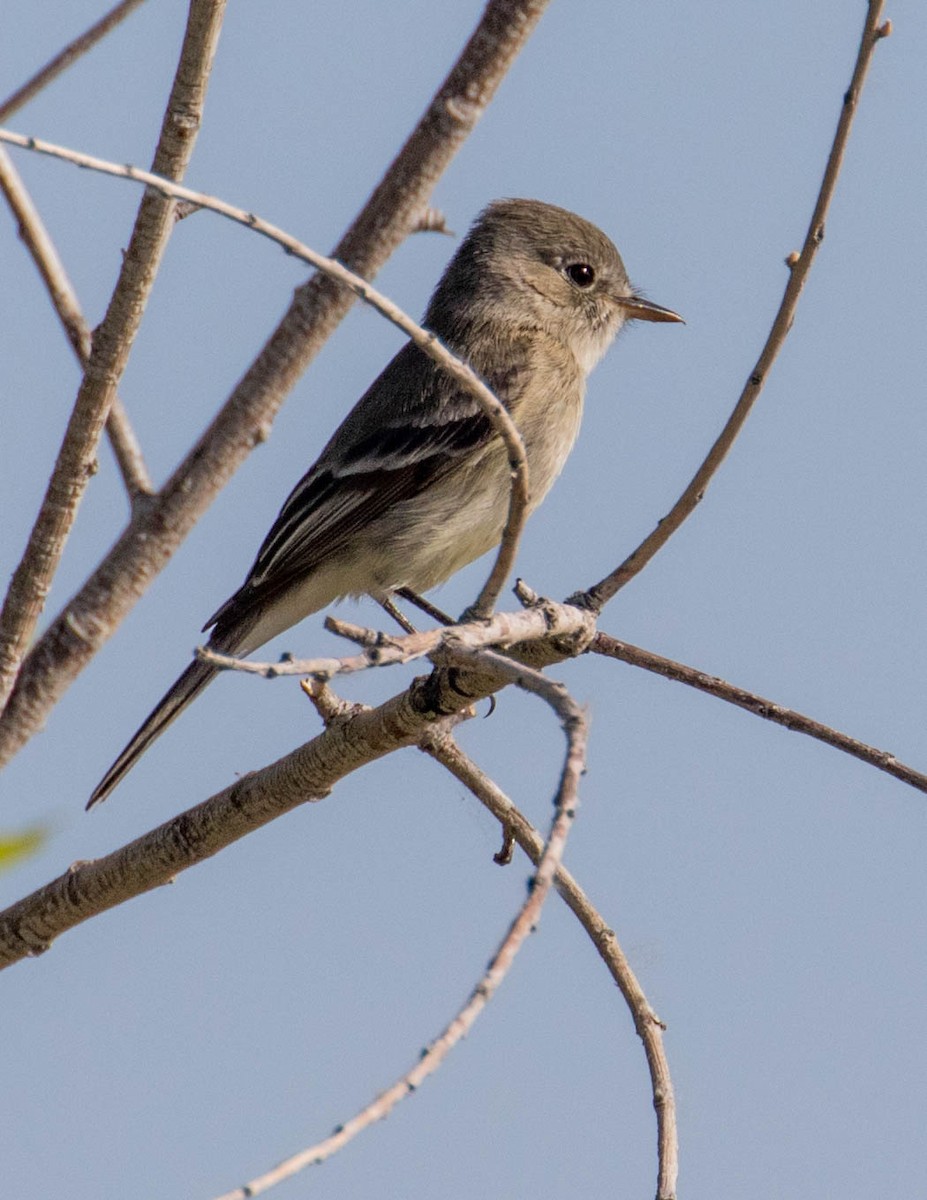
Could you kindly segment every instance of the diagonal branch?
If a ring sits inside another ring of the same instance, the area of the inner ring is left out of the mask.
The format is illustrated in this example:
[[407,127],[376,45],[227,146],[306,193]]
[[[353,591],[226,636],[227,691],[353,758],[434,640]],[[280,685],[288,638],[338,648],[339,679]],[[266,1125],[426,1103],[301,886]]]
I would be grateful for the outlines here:
[[790,331],[799,299],[815,256],[824,236],[825,221],[842,163],[853,120],[876,45],[892,31],[890,22],[879,25],[884,0],[870,0],[851,82],[843,98],[842,110],[817,199],[800,254],[792,254],[787,261],[790,274],[780,306],[762,351],[726,424],[705,459],[676,503],[638,547],[612,572],[587,590],[570,597],[569,603],[583,603],[598,612],[626,584],[643,569],[696,508],[743,426]]
[[[284,398],[351,304],[351,293],[317,275],[298,291],[286,315],[220,412],[146,512],[138,512],[102,562],[43,635],[23,663],[15,689],[0,720],[0,765],[6,762],[38,731],[64,691],[112,634],[257,442],[262,440]],[[501,80],[542,15],[548,0],[490,0],[476,30],[414,131],[333,255],[361,275],[371,278],[418,220],[438,179],[489,104]]]
[[[118,382],[123,372],[173,224],[173,202],[149,191],[143,199],[109,308],[94,338],[91,354],[40,511],[0,612],[0,710],[6,705],[47,596],[87,483],[95,469],[96,449]],[[200,123],[205,92],[226,0],[193,0],[181,53],[154,160],[155,171],[166,176],[182,176],[191,155]]]
[[60,74],[86,53],[141,4],[144,0],[122,0],[96,23],[66,46],[38,72],[28,80],[0,105],[0,123],[4,123],[12,115],[32,99]]
[[595,636],[589,648],[590,652],[613,658],[677,681],[742,708],[789,730],[802,733],[825,743],[885,772],[923,792],[927,792],[927,776],[902,762],[889,752],[870,746],[801,713],[701,671],[599,632]]
[[[91,330],[85,319],[75,292],[54,245],[27,190],[7,153],[0,147],[0,187],[19,225],[20,235],[46,286],[50,298],[81,367],[86,369],[91,351]],[[106,430],[131,502],[151,494],[154,490],[136,437],[118,394],[114,395],[106,423]]]

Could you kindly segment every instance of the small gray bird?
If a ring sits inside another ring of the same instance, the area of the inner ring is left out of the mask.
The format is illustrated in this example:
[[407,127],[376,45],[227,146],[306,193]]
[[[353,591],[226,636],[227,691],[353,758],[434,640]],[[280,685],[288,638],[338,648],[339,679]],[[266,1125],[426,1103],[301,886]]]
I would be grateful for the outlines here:
[[[510,472],[505,447],[474,399],[411,342],[400,351],[355,406],[285,502],[243,584],[206,623],[210,648],[245,656],[276,635],[341,597],[368,594],[383,600],[399,589],[426,592],[499,543],[509,510]],[[473,367],[508,409],[524,441],[528,461],[531,510],[541,502],[562,468],[579,431],[586,379],[626,320],[681,321],[677,314],[641,298],[631,285],[616,247],[598,228],[569,211],[534,200],[510,199],[492,202],[478,218],[447,267],[428,306],[423,324]],[[213,678],[217,668],[195,660],[167,692],[93,792],[87,808],[104,799],[152,742]]]

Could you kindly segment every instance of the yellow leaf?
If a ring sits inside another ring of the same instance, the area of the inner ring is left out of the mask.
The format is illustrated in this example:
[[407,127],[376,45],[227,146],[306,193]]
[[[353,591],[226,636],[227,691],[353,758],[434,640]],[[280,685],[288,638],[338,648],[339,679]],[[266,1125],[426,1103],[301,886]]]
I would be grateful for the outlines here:
[[9,834],[0,832],[0,871],[7,870],[23,859],[28,857],[37,852],[47,839],[49,831],[43,826],[34,826],[17,833]]

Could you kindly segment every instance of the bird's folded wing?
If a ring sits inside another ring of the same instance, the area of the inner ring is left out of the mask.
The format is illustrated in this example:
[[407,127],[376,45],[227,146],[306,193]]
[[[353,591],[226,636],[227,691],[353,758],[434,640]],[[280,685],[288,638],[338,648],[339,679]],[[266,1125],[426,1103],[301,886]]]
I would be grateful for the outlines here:
[[[474,399],[413,344],[409,344],[396,356],[354,408],[315,463],[290,494],[263,543],[244,586],[216,612],[203,629],[209,629],[221,618],[256,608],[337,554],[354,536],[392,506],[421,494],[493,435],[491,425]],[[504,403],[515,376],[510,370],[505,380],[489,381]]]

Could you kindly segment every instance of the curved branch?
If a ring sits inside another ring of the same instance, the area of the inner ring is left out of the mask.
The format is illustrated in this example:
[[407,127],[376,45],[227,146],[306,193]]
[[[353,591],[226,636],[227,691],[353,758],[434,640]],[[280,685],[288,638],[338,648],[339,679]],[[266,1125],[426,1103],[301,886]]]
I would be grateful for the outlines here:
[[[649,1003],[615,935],[570,872],[561,864],[554,879],[555,888],[585,930],[621,992],[631,1013],[635,1028],[643,1044],[650,1074],[654,1107],[657,1114],[658,1152],[658,1177],[656,1200],[671,1200],[675,1196],[678,1171],[678,1140],[674,1092],[662,1036],[665,1027]],[[419,748],[443,765],[480,800],[534,863],[538,864],[544,840],[504,792],[465,754],[446,727],[438,727],[419,742]]]
[[[95,335],[90,356],[49,484],[25,551],[13,575],[0,617],[0,710],[5,708],[44,604],[87,483],[94,472],[96,449],[118,382],[123,373],[173,225],[173,202],[151,192],[144,196],[107,312]],[[181,52],[154,159],[155,172],[168,176],[182,176],[189,161],[200,124],[206,89],[226,0],[193,0]]]
[[791,254],[787,260],[790,274],[780,306],[762,351],[726,424],[701,465],[676,503],[638,547],[612,572],[587,590],[570,596],[569,602],[586,605],[599,612],[614,595],[643,569],[696,508],[743,426],[791,329],[797,304],[815,256],[824,236],[825,220],[834,191],[863,86],[877,43],[891,32],[890,22],[879,25],[884,0],[869,0],[868,10],[850,86],[843,98],[842,110],[817,199],[800,254]]
[[[286,395],[351,305],[351,294],[319,275],[298,290],[286,315],[213,422],[147,510],[139,511],[96,570],[53,622],[23,662],[15,689],[0,720],[0,766],[7,761],[38,731],[64,691],[108,639],[253,448],[262,439]],[[539,20],[549,0],[490,0],[473,35],[414,131],[333,255],[363,276],[372,277],[421,216],[437,180],[487,107],[504,75]]]
[[[418,1088],[438,1069],[452,1049],[469,1031],[501,985],[522,945],[538,924],[542,906],[559,871],[568,833],[579,802],[578,784],[584,769],[587,727],[583,712],[562,686],[511,663],[519,678],[513,680],[551,704],[561,719],[567,739],[567,750],[555,802],[555,813],[550,832],[536,860],[537,871],[526,898],[482,976],[459,1011],[421,1055],[413,1067],[325,1140],[294,1154],[264,1174],[223,1195],[216,1200],[246,1200],[259,1195],[310,1166],[324,1162],[365,1129],[389,1115],[395,1106]],[[320,708],[329,704],[322,696]],[[473,651],[477,657],[490,652]]]

